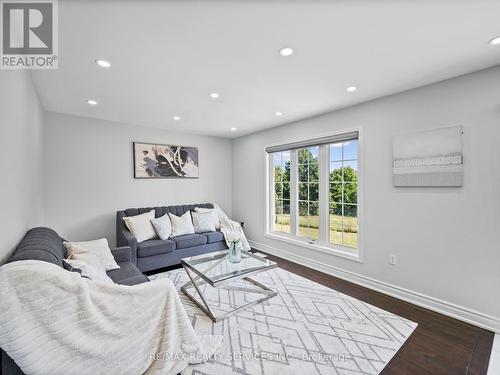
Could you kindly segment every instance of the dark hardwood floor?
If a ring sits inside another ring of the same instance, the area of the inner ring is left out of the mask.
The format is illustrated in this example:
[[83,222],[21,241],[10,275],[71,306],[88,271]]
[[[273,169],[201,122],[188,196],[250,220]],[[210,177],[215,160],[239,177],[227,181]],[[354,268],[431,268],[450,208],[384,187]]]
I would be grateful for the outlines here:
[[486,375],[494,334],[491,332],[380,293],[343,280],[268,254],[268,258],[278,263],[279,267],[302,276],[343,293],[418,323],[417,328],[399,351],[382,372],[385,375],[424,375],[431,374],[454,375]]

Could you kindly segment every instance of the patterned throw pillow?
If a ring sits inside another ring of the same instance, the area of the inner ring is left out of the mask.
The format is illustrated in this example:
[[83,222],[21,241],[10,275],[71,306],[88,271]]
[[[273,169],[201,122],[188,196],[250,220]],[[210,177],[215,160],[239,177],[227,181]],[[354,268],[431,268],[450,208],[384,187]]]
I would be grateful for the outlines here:
[[91,257],[95,259],[89,259],[90,263],[80,260],[64,259],[63,262],[67,263],[70,267],[74,269],[78,269],[82,277],[87,278],[94,281],[98,281],[108,283],[113,283],[112,279],[107,275],[103,267],[99,264],[99,260],[95,257]]
[[216,231],[215,225],[214,216],[213,212],[193,212],[192,217],[194,229],[196,233],[211,232]]
[[172,234],[172,226],[170,218],[168,214],[166,214],[158,218],[151,220],[151,222],[157,234],[160,239],[165,240],[169,238]]
[[221,223],[222,219],[227,219],[228,217],[222,209],[215,202],[214,205],[214,209],[197,207],[194,209],[196,213],[197,212],[201,213],[210,212],[213,214],[215,226],[216,230],[221,229]]
[[220,222],[218,214],[216,210],[214,209],[205,208],[195,207],[194,211],[197,213],[206,213],[211,214],[215,229],[220,229]]
[[71,264],[67,262],[67,259],[63,259],[63,265],[64,269],[70,272],[74,272],[80,274],[80,276],[87,278],[89,277],[83,276],[81,274],[81,270],[72,266]]
[[109,247],[107,239],[103,238],[94,241],[76,242],[63,242],[68,254],[67,258],[73,260],[81,260],[90,264],[89,257],[96,258],[106,271],[120,268],[113,256]]
[[177,236],[185,234],[193,234],[195,233],[191,217],[190,211],[188,211],[180,217],[179,217],[170,213],[169,212],[169,216],[171,220],[172,226],[172,236]]

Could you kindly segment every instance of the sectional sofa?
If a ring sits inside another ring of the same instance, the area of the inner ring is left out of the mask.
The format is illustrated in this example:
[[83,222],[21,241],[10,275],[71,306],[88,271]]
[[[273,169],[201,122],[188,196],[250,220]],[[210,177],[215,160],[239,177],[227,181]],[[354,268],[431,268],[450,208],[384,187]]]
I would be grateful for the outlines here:
[[[40,227],[29,230],[16,249],[13,254],[7,261],[7,263],[25,260],[36,260],[48,262],[64,268],[63,260],[66,256],[66,250],[63,244],[63,240],[53,229]],[[147,277],[142,274],[131,260],[132,256],[130,247],[121,247],[112,250],[112,254],[120,268],[106,273],[115,283],[125,285],[134,285],[149,281]],[[2,350],[1,353],[1,373],[5,375],[25,375],[22,371],[12,359]]]
[[188,211],[194,211],[195,207],[206,208],[214,208],[213,204],[207,203],[202,204],[138,208],[131,208],[117,212],[116,217],[116,236],[118,246],[127,246],[131,248],[132,260],[142,272],[151,271],[157,269],[180,264],[181,258],[227,249],[223,234],[220,231],[181,235],[166,240],[156,239],[149,240],[138,243],[136,238],[132,234],[127,227],[123,219],[125,216],[133,216],[145,213],[154,210],[157,218],[166,214],[171,213],[177,216],[181,216]]

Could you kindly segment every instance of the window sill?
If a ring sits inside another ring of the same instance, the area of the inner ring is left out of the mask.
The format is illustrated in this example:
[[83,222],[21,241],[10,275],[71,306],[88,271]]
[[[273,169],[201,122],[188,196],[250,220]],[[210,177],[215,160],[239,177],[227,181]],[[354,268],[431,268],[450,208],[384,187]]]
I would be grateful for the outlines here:
[[349,250],[344,250],[330,246],[326,246],[321,244],[315,243],[311,243],[306,240],[301,240],[294,237],[288,236],[285,234],[269,233],[269,232],[265,234],[265,237],[272,239],[277,240],[298,246],[310,249],[321,252],[326,254],[335,256],[361,263],[363,263],[363,260],[361,251],[359,248],[357,254],[353,254],[347,251]]

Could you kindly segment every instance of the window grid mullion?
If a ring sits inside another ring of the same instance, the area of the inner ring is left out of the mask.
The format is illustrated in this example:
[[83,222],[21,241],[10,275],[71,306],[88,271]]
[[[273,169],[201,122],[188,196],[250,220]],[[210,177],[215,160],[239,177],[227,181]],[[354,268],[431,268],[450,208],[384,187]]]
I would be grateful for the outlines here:
[[275,186],[276,180],[275,182],[274,158],[274,154],[272,154],[269,158],[269,180],[271,181],[271,185],[269,190],[270,198],[270,209],[269,226],[271,231],[274,231],[275,227]]
[[342,183],[341,195],[342,205],[341,232],[341,244],[344,245],[344,228],[345,208],[345,186],[344,165],[344,147],[342,144],[342,153],[341,151],[342,159],[342,179],[341,183]]
[[[281,230],[283,230],[283,214],[284,198],[283,191],[284,193],[283,184],[283,175],[282,178],[280,185],[281,190],[280,211],[280,216],[279,223],[281,227]],[[282,158],[281,160],[281,165],[282,163]]]
[[310,218],[311,206],[311,186],[309,183],[309,168],[310,164],[308,159],[306,164],[307,168],[307,177],[306,181],[307,191],[307,232],[308,236],[311,232],[311,222]]
[[280,168],[282,169],[281,176],[280,186],[281,190],[280,208],[279,219],[278,221],[280,226],[280,231],[283,231],[283,183],[284,179],[283,160],[283,152],[281,152],[280,155]]
[[318,239],[320,243],[328,245],[329,241],[329,230],[330,224],[329,217],[329,162],[330,164],[329,155],[329,145],[321,145],[319,148],[318,173],[318,180],[317,182],[319,190],[318,199],[319,231]]
[[298,198],[298,159],[297,150],[291,150],[290,153],[290,235],[297,236],[299,207]]

